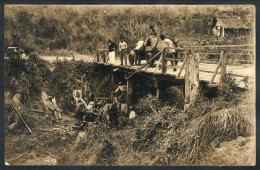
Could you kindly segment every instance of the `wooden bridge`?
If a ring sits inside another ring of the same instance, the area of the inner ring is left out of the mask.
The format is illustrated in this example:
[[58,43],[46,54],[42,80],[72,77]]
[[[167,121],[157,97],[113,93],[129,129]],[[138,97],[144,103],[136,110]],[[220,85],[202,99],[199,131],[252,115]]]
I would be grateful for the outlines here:
[[[125,79],[127,82],[127,101],[128,105],[132,105],[133,101],[132,97],[134,92],[133,87],[135,79],[135,75],[140,75],[154,81],[154,85],[157,89],[156,96],[160,98],[161,91],[165,90],[165,84],[172,85],[182,85],[185,92],[185,109],[189,107],[195,101],[200,84],[206,84],[210,87],[215,87],[221,84],[221,80],[223,80],[225,74],[228,73],[236,78],[237,87],[238,86],[243,88],[245,86],[242,80],[246,78],[254,83],[255,72],[254,65],[254,45],[250,44],[251,45],[241,45],[199,46],[187,46],[183,48],[182,57],[178,59],[177,71],[174,71],[173,68],[168,61],[173,59],[166,58],[163,51],[158,52],[162,54],[159,60],[155,62],[156,67],[148,67],[148,63],[146,61],[142,61],[140,66],[126,66],[120,65],[120,60],[116,58],[116,63],[112,64],[106,61],[97,62],[95,59],[94,61],[98,66],[101,71],[103,68],[110,69],[113,74],[120,72],[125,74]],[[114,78],[112,75],[112,84],[114,84]],[[210,58],[211,54],[215,56],[215,58]],[[237,54],[236,58],[233,57]]]

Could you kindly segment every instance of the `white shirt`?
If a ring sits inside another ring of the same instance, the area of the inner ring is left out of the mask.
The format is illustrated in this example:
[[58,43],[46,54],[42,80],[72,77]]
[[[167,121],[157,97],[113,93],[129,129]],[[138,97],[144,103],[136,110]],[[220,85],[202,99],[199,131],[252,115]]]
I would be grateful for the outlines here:
[[141,40],[137,42],[135,49],[138,50],[143,46],[144,42],[145,41]]
[[169,47],[173,47],[173,43],[170,39],[166,38],[164,40],[166,41]]
[[124,50],[122,49],[127,49],[127,45],[125,41],[121,42],[119,44],[119,51]]
[[115,93],[118,93],[119,91],[123,92],[126,91],[126,85],[119,85],[117,89],[116,88]]
[[129,117],[129,119],[134,119],[136,115],[137,114],[133,111],[131,111]]

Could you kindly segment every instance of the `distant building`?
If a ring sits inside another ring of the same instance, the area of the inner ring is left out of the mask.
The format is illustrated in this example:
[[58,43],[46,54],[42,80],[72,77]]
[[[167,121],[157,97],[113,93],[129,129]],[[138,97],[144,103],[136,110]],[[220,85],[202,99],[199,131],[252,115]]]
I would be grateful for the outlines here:
[[233,17],[225,18],[218,18],[214,17],[212,21],[211,31],[213,35],[225,37],[227,35],[238,37],[243,36],[250,35],[251,29],[251,23],[248,18]]

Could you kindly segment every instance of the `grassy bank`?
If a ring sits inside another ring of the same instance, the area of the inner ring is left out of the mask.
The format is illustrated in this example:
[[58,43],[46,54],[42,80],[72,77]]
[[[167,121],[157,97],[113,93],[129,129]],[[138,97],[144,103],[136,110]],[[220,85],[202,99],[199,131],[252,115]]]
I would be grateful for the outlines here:
[[[11,165],[27,165],[32,163],[36,163],[39,158],[45,160],[50,157],[55,160],[53,164],[62,165],[205,165],[205,159],[209,160],[214,158],[214,150],[221,147],[223,142],[230,142],[242,137],[246,138],[254,135],[255,119],[254,91],[249,89],[245,91],[240,91],[234,85],[232,80],[227,75],[225,83],[216,93],[216,97],[209,99],[205,97],[201,94],[195,104],[185,112],[177,107],[156,99],[155,96],[148,94],[139,100],[135,105],[137,116],[133,121],[123,117],[119,119],[119,126],[112,126],[106,123],[99,122],[90,124],[86,127],[84,135],[79,144],[75,147],[75,143],[77,139],[78,131],[73,129],[73,125],[78,122],[72,116],[75,106],[73,103],[72,90],[79,87],[78,81],[84,73],[86,80],[91,82],[93,91],[97,96],[107,94],[109,94],[109,74],[100,80],[95,71],[95,67],[80,61],[61,61],[54,64],[52,72],[49,69],[49,63],[45,62],[36,56],[30,56],[26,63],[22,60],[16,61],[6,61],[6,65],[5,80],[6,94],[23,89],[19,86],[23,80],[20,75],[24,76],[30,84],[35,83],[29,86],[29,97],[31,100],[30,107],[34,109],[42,110],[43,108],[40,97],[40,93],[44,90],[48,93],[54,92],[59,106],[63,109],[63,121],[58,125],[50,127],[47,123],[46,113],[26,112],[23,116],[33,131],[31,135],[22,124],[19,127],[12,130],[8,130],[8,117],[12,112],[10,108],[12,94],[11,96],[5,95],[5,158]],[[234,165],[234,162],[222,161],[226,165]],[[25,97],[24,106],[29,107],[28,102]],[[14,77],[18,83],[11,83]],[[14,66],[18,66],[19,70],[15,70]],[[44,165],[47,162],[37,162]]]

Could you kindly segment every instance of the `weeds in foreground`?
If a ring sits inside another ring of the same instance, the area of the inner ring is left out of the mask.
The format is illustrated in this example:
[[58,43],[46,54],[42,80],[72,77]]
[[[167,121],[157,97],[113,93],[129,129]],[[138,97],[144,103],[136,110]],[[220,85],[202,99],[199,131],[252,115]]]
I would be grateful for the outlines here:
[[[253,130],[252,119],[254,115],[254,111],[252,107],[241,102],[234,102],[228,106],[221,98],[217,98],[211,101],[199,100],[197,104],[200,108],[191,107],[189,111],[185,112],[167,105],[164,105],[153,96],[150,95],[140,100],[137,106],[140,112],[145,112],[145,114],[139,114],[136,119],[128,122],[127,126],[119,129],[107,127],[102,124],[92,127],[86,131],[87,138],[83,147],[76,151],[72,151],[73,154],[67,153],[60,159],[59,164],[75,165],[199,165],[202,158],[212,149],[219,147],[220,143],[233,140],[240,136],[249,136]],[[232,99],[237,101],[237,98]]]

